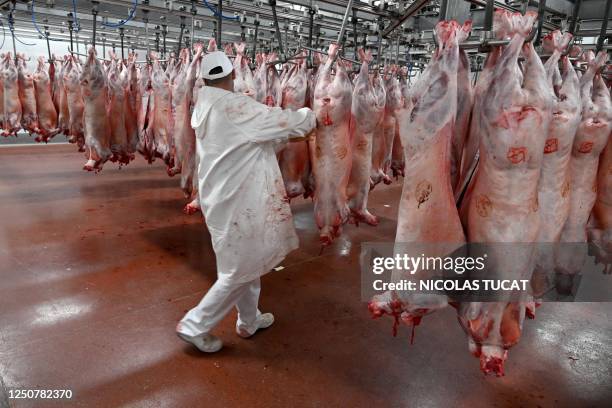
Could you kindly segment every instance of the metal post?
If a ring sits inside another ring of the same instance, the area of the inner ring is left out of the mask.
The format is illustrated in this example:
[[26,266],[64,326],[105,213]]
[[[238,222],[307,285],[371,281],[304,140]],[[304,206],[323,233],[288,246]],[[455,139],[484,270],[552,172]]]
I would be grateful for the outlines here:
[[192,16],[191,27],[191,45],[193,46],[195,39],[195,18],[197,14],[196,0],[192,0],[191,3],[191,12]]
[[185,26],[185,16],[180,16],[181,23],[180,26],[180,31],[178,41],[178,46],[177,55],[180,53],[182,42]]
[[[9,14],[8,20],[10,32],[11,32],[13,48],[15,61],[17,61],[16,40],[15,41],[14,26],[14,20],[13,13],[12,10]],[[13,4],[13,10],[15,5],[16,4]]]
[[542,29],[543,24],[544,20],[544,16],[546,7],[546,0],[539,0],[538,9],[538,17],[537,32],[535,41],[535,45],[539,45],[541,41]]
[[162,36],[163,40],[162,55],[162,59],[165,59],[167,50],[166,47],[166,37],[168,32],[167,29],[167,25],[163,24],[162,27]]
[[124,27],[120,27],[119,30],[120,39],[121,53],[122,60],[125,59],[124,52]]
[[255,61],[256,52],[257,46],[258,32],[258,28],[260,23],[258,18],[256,15],[256,18],[254,22],[255,28],[254,36],[253,40],[252,55],[251,61]]
[[275,32],[278,43],[280,56],[283,61],[285,58],[282,41],[276,10],[276,0],[269,0],[269,4],[271,7],[273,16],[273,20],[275,28]]
[[380,68],[382,49],[382,33],[384,25],[382,18],[379,18],[378,24],[379,28],[378,33],[378,37],[377,58],[377,64]]
[[574,35],[577,27],[578,17],[581,6],[582,0],[575,0],[574,6],[571,18],[570,26],[568,31],[573,35]]
[[159,53],[160,51],[160,26],[156,26],[156,34],[155,32],[156,38],[155,37],[156,52]]
[[493,22],[494,4],[494,0],[487,0],[485,9],[484,28],[484,32],[488,32],[492,31],[493,27]]
[[340,44],[345,31],[347,20],[348,22],[348,16],[351,9],[352,8],[353,0],[349,0],[346,8],[341,27],[340,31],[338,35],[337,43]]
[[602,50],[603,48],[604,41],[606,37],[607,27],[610,10],[611,5],[612,1],[611,0],[607,0],[606,3],[603,19],[599,37],[598,38],[596,50],[598,52]]
[[[46,42],[48,51],[49,61],[51,64],[52,62],[52,57],[50,48],[50,44],[49,35],[50,35],[49,28],[48,26],[44,26]],[[47,21],[45,18],[45,23],[47,23]]]
[[[288,28],[289,28],[287,24],[285,22],[284,30],[285,28],[284,43],[286,45],[288,49],[289,48],[288,41]],[[289,49],[288,50],[289,52]]]
[[223,0],[219,0],[217,10],[218,14],[217,19],[217,32],[216,39],[217,45],[221,50],[222,46],[221,42],[222,40],[222,32],[223,4]]
[[92,45],[94,49],[96,45],[96,37],[97,19],[98,11],[97,7],[98,1],[92,0],[91,2],[93,6],[92,10],[93,22],[92,41]]
[[398,35],[396,49],[396,53],[395,64],[398,65],[399,65],[400,44],[401,40],[401,36],[398,32]]
[[[309,15],[309,24],[308,45],[309,47],[313,47],[313,43],[312,45],[313,40],[314,20],[315,11],[311,4],[311,6],[308,11]],[[312,56],[312,51],[309,51],[308,64],[306,64],[310,67],[312,67],[313,63]]]
[[[149,10],[147,9],[142,9],[144,15],[143,18],[145,33],[146,48],[147,54],[146,60],[147,59],[148,61],[150,54],[150,47],[149,36],[148,25],[149,21],[148,16]],[[138,39],[135,40],[138,41]]]
[[105,52],[106,44],[105,45],[106,41],[106,37],[104,36],[102,36],[102,40],[103,54],[103,58],[106,58]]
[[449,0],[440,0],[439,13],[439,21],[442,21],[447,19],[448,1]]
[[353,14],[352,18],[353,30],[354,51],[354,59],[357,60],[358,53],[357,48],[358,39],[357,28],[357,10],[353,8]]
[[67,14],[68,18],[68,27],[70,39],[70,52],[72,56],[74,53],[73,34],[73,26],[72,13],[69,13]]

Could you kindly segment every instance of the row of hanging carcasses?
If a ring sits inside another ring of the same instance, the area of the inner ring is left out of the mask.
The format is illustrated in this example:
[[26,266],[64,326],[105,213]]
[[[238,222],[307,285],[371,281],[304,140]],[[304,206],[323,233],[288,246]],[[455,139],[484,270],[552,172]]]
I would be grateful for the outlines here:
[[[15,135],[22,129],[36,136],[37,141],[46,142],[56,135],[63,134],[82,151],[86,152],[85,170],[100,171],[107,160],[123,166],[135,158],[135,153],[139,151],[150,163],[159,157],[166,163],[170,175],[181,174],[181,190],[195,201],[185,209],[190,211],[198,209],[193,178],[195,167],[195,135],[189,124],[189,117],[202,82],[199,77],[199,64],[203,51],[201,45],[196,45],[194,53],[185,48],[176,59],[173,54],[165,64],[153,53],[149,63],[137,63],[135,54],[123,62],[112,53],[110,59],[100,61],[92,48],[84,62],[72,54],[50,62],[40,56],[35,73],[28,72],[25,55],[3,54],[0,68],[3,136]],[[371,56],[361,51],[368,87],[356,87],[364,103],[374,103],[375,107],[372,143],[368,144],[367,186],[354,186],[358,197],[351,207],[357,219],[376,224],[376,218],[366,211],[367,191],[380,182],[391,183],[391,173],[396,176],[403,174],[403,155],[394,115],[407,86],[406,71],[391,67],[382,74],[367,71]],[[225,52],[233,58],[236,75],[235,91],[243,93],[266,105],[294,109],[313,107],[318,66],[325,67],[326,56],[313,53],[313,68],[307,68],[306,54],[284,63],[279,74],[276,54],[257,54],[255,70],[245,54],[245,44],[225,45]],[[289,198],[313,196],[315,186],[312,153],[317,150],[303,142],[278,147],[278,156]],[[207,51],[217,50],[216,43],[211,39]],[[342,209],[342,222],[346,221],[349,211]],[[351,108],[351,100],[344,100],[345,105]],[[351,73],[349,81],[358,79]]]

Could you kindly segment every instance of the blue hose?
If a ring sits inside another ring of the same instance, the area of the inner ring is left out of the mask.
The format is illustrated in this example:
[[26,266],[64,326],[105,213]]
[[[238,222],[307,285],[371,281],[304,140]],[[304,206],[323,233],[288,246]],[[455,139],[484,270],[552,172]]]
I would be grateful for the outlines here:
[[26,43],[20,40],[17,36],[13,34],[13,35],[15,39],[15,40],[24,45],[29,46],[33,46],[37,45],[35,43],[31,44],[30,43]]
[[51,41],[60,41],[49,37],[43,32],[42,32],[37,24],[35,15],[34,2],[32,2],[31,15],[31,19],[33,24],[35,28],[38,32],[43,38],[43,39],[47,39]]
[[124,25],[133,19],[137,8],[138,2],[138,0],[134,0],[133,2],[133,6],[130,10],[130,12],[126,20],[121,20],[117,23],[106,23],[102,22],[101,24],[104,26],[114,28],[118,28]]
[[[204,4],[215,16],[219,17],[219,13],[217,9],[210,5],[207,0],[203,0]],[[229,17],[221,14],[222,19],[237,21],[239,20],[239,16],[237,16]],[[218,0],[221,1],[223,0]]]
[[[11,34],[15,39],[18,42],[24,45],[29,46],[34,46],[37,44],[33,43],[35,44],[26,43],[22,41],[15,35],[14,30],[13,24],[11,18],[12,20],[12,10],[10,15],[8,19],[9,27]],[[2,23],[3,29],[4,31],[4,26]],[[3,42],[4,44],[4,39]]]

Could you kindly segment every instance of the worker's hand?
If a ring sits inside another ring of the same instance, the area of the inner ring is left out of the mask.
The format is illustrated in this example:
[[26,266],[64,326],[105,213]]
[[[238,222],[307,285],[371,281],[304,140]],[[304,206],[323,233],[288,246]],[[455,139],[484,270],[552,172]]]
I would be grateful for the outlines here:
[[315,134],[316,134],[315,129],[314,129],[309,132],[309,133],[302,137],[294,138],[289,139],[290,142],[299,142],[308,141],[314,138]]

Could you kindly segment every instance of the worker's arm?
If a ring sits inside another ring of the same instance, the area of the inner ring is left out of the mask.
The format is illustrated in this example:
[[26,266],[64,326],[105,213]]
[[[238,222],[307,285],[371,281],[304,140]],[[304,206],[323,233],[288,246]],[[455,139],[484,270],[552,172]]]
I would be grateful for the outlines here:
[[296,137],[289,139],[289,142],[301,142],[308,141],[313,138],[315,137],[316,132],[316,128],[313,128],[309,133],[305,135],[300,137]]
[[310,134],[316,125],[316,119],[314,113],[308,108],[303,108],[296,111],[286,110],[277,107],[273,108],[266,108],[258,118],[257,123],[253,130],[252,140],[256,142],[261,142],[276,141],[280,142],[296,138],[304,138]]

